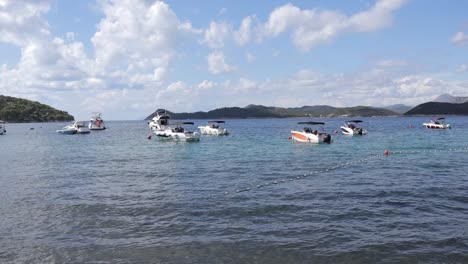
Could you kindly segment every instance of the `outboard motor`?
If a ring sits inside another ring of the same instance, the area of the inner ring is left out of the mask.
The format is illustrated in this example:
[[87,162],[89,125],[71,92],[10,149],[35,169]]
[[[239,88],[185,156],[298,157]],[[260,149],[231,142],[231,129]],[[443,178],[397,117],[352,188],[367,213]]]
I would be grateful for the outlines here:
[[324,139],[324,142],[327,143],[331,143],[331,135],[329,134],[328,133]]

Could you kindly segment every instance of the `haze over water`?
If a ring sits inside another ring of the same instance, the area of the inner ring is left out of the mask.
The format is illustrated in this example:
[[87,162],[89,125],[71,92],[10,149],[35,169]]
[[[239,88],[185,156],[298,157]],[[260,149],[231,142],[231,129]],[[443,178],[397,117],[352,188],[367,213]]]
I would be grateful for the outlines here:
[[[468,198],[467,117],[448,117],[452,130],[425,130],[421,125],[428,117],[366,118],[363,124],[370,133],[366,136],[356,138],[333,133],[334,142],[329,145],[296,144],[288,140],[290,129],[302,128],[295,123],[306,119],[261,119],[227,120],[226,126],[232,134],[225,137],[203,136],[200,143],[178,143],[147,139],[149,130],[145,121],[107,122],[108,129],[85,135],[59,135],[54,132],[64,124],[7,124],[7,134],[0,137],[1,154],[0,193],[0,263],[352,263],[468,263]],[[323,119],[326,131],[338,130],[344,119]],[[390,156],[362,161],[383,153],[388,148]],[[198,119],[195,127],[206,122]],[[355,163],[333,169],[351,161]]]

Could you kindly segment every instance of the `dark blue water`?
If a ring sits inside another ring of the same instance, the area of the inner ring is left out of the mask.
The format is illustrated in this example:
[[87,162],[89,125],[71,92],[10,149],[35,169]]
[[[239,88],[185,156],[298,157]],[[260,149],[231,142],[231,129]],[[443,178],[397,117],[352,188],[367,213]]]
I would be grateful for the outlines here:
[[[330,145],[295,144],[287,138],[300,119],[228,120],[226,125],[233,133],[226,137],[203,136],[200,143],[179,143],[148,140],[149,131],[145,121],[121,122],[108,122],[109,129],[85,135],[59,135],[54,132],[65,124],[7,124],[7,134],[0,137],[0,263],[468,263],[468,117],[450,117],[451,130],[424,130],[421,124],[428,118],[367,118],[365,124],[370,134],[363,137],[349,137],[337,134]],[[339,129],[343,119],[322,119],[328,132]],[[391,150],[388,157],[381,155],[386,149]]]

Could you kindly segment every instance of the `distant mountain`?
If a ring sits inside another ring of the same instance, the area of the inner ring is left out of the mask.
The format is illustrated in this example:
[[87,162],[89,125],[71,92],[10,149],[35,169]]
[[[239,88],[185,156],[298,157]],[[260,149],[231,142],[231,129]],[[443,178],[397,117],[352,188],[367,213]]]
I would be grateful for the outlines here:
[[387,109],[395,112],[401,114],[405,113],[413,108],[413,106],[409,106],[402,104],[394,104],[396,105],[391,105],[383,107],[385,109]]
[[464,103],[468,102],[468,97],[457,97],[446,93],[439,96],[435,99],[434,98],[433,102],[448,103],[458,103],[456,104]]
[[68,114],[67,112],[58,110],[47,105],[37,102],[24,99],[0,95],[0,120],[11,122],[39,122],[62,121],[67,121],[74,120],[74,117]]
[[[312,106],[304,106],[296,108],[291,108],[271,107],[259,105],[249,105],[243,108],[237,107],[229,107],[221,108],[205,112],[183,113],[174,113],[167,110],[172,119],[208,119],[231,118],[274,118],[297,117],[302,117],[306,116],[315,117],[327,117],[350,116],[389,116],[398,115],[398,113],[385,109],[366,106],[359,106],[342,108],[338,108],[324,105]],[[157,114],[155,113],[164,109],[158,109],[144,120],[150,120]]]
[[407,115],[468,115],[468,102],[462,103],[450,103],[432,102],[428,102],[419,105],[404,114]]

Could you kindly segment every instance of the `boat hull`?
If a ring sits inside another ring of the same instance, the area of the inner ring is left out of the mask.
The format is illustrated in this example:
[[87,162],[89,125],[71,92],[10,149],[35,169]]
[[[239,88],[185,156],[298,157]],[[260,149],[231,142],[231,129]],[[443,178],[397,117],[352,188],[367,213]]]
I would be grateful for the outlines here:
[[153,132],[158,138],[166,140],[182,141],[187,142],[196,142],[200,140],[200,134],[196,132],[174,132],[171,130],[153,130]]
[[345,135],[366,135],[368,131],[363,128],[355,128],[353,129],[348,127],[342,126],[340,128],[342,133]]
[[331,143],[331,137],[329,134],[321,133],[313,134],[315,133],[309,133],[302,131],[291,131],[291,139],[296,142],[305,143],[313,143],[317,144],[326,143]]
[[77,130],[75,129],[73,130],[57,130],[56,132],[60,134],[69,135],[77,134]]
[[427,123],[423,123],[423,125],[425,128],[432,129],[449,129],[451,128],[449,124],[439,124]]
[[200,129],[200,133],[204,135],[215,135],[219,136],[224,135],[228,135],[229,133],[227,129],[223,128],[213,128],[209,126],[199,126],[198,128]]

